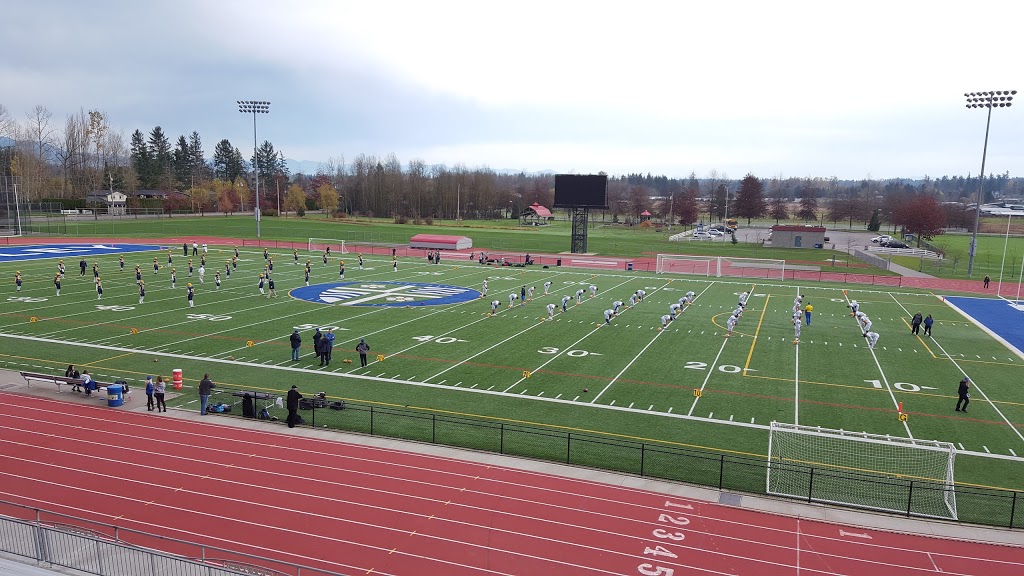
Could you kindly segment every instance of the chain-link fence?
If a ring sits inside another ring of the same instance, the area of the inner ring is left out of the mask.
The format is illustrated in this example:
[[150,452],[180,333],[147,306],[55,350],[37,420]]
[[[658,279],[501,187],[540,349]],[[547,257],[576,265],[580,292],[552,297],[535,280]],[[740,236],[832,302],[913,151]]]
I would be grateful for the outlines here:
[[342,576],[338,573],[316,569],[263,557],[241,554],[224,549],[128,529],[23,505],[0,501],[0,551],[19,557],[52,566],[73,569],[85,573],[106,576],[232,576],[241,574],[251,576]]

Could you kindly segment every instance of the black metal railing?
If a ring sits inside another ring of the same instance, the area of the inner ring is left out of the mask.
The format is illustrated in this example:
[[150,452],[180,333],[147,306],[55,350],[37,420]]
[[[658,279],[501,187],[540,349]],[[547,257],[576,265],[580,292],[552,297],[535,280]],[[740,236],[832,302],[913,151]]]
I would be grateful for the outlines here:
[[[768,459],[673,446],[668,444],[640,442],[592,433],[568,432],[556,429],[410,409],[346,402],[343,409],[329,408],[333,398],[326,397],[327,406],[300,410],[304,425],[484,451],[613,471],[647,477],[757,494],[767,493]],[[771,463],[772,474],[787,474],[787,485],[801,487],[786,494],[805,501],[860,508],[881,509],[908,516],[949,517],[942,504],[951,488],[941,483],[863,475],[851,480],[850,475],[811,466]],[[1017,501],[1024,495],[1017,491],[957,486],[952,491],[958,508],[957,519],[962,522],[1016,528],[1024,528],[1024,514],[1017,514]],[[866,496],[860,502],[846,494],[837,495],[836,485],[844,486],[845,493],[853,490]],[[268,402],[271,415],[283,423],[286,412]],[[219,395],[221,401],[230,402],[230,390],[222,389]],[[230,414],[240,416],[242,411],[236,408]],[[885,498],[879,498],[876,492],[885,492]]]

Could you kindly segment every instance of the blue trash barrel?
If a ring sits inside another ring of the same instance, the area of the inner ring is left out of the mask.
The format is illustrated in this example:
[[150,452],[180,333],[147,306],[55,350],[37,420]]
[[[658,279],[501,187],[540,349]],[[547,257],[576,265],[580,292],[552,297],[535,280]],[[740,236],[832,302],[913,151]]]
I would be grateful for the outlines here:
[[627,262],[626,270],[628,271],[632,271],[633,269],[633,263],[634,262],[631,261]]
[[107,395],[108,407],[119,407],[123,405],[123,386],[116,384],[111,384],[106,387]]

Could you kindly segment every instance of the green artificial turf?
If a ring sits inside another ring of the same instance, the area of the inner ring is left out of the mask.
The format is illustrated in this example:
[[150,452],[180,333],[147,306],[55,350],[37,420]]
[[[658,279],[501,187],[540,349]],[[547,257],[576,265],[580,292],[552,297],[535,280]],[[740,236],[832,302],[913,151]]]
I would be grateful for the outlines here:
[[[489,297],[458,304],[385,308],[317,304],[289,297],[289,290],[302,285],[302,269],[285,253],[276,258],[277,299],[260,296],[255,284],[263,265],[262,251],[243,247],[238,271],[217,291],[212,273],[230,254],[226,247],[212,246],[205,285],[186,275],[184,261],[175,248],[178,287],[171,288],[166,267],[153,274],[153,252],[126,254],[126,271],[117,271],[116,256],[99,259],[106,294],[97,301],[91,278],[70,269],[60,298],[53,291],[54,258],[0,264],[0,278],[10,278],[8,298],[0,302],[0,367],[60,374],[68,363],[90,369],[101,382],[124,378],[138,387],[149,373],[169,376],[172,368],[182,368],[187,386],[170,404],[196,410],[195,385],[206,371],[226,390],[252,389],[282,394],[294,383],[308,396],[319,391],[350,404],[345,411],[317,410],[318,425],[490,450],[753,491],[763,490],[769,422],[776,421],[950,442],[957,446],[956,480],[967,489],[1024,489],[1021,461],[1024,397],[1016,383],[1024,362],[932,294],[872,287],[664,275],[557,268],[495,268],[463,263],[432,265],[421,259],[400,259],[399,271],[392,271],[389,259],[368,256],[362,272],[349,263],[346,281],[370,284],[383,281],[434,283],[476,289],[488,277]],[[336,327],[334,362],[319,367],[311,349],[313,326]],[[984,390],[987,400],[975,399],[969,415],[953,412],[961,368]],[[847,307],[847,297],[859,300],[882,338],[872,355]],[[797,293],[814,306],[813,322],[794,346],[790,311]],[[1004,502],[976,495],[971,520],[998,523],[1009,516]],[[547,321],[545,305],[593,284],[600,290]],[[934,339],[911,336],[907,321],[917,310],[935,316]],[[665,330],[658,330],[670,304],[692,289],[697,301]],[[641,288],[647,298],[604,325],[603,310]],[[752,293],[734,337],[724,338],[726,320],[742,290]],[[337,283],[337,264],[324,267],[315,256],[311,283]],[[287,336],[297,327],[304,338],[303,360],[291,362]],[[508,295],[525,286],[537,286],[534,300],[508,308]],[[371,344],[370,366],[360,369],[354,347],[361,336]],[[148,295],[140,305],[132,267],[141,264]],[[190,281],[197,286],[196,307],[188,309],[184,286]],[[25,289],[14,294],[14,269],[23,272]],[[896,418],[899,402],[909,415],[906,426]],[[497,314],[489,315],[491,299],[502,302]],[[552,281],[551,295],[543,296],[543,282]],[[222,391],[220,401],[239,401]]]

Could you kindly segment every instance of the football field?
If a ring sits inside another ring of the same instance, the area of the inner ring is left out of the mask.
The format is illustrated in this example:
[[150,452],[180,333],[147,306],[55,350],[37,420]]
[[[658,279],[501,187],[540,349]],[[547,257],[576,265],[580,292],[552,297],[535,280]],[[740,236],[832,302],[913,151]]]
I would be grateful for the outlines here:
[[[1024,489],[1020,455],[1024,457],[1024,393],[1019,386],[1024,360],[933,293],[846,286],[557,268],[494,268],[462,260],[398,259],[367,256],[360,271],[356,254],[332,255],[325,266],[320,253],[271,250],[276,297],[261,293],[258,284],[266,263],[262,250],[242,248],[235,268],[231,246],[211,246],[202,282],[199,277],[199,257],[183,257],[180,245],[162,250],[123,252],[115,247],[88,254],[86,275],[80,275],[78,253],[41,252],[23,260],[0,263],[6,294],[0,301],[0,368],[62,374],[69,363],[90,371],[101,383],[121,379],[140,385],[147,376],[183,369],[186,386],[194,386],[205,372],[222,385],[282,394],[294,383],[306,395],[324,390],[330,398],[545,427],[756,456],[767,455],[768,425],[773,421],[952,443],[958,448],[956,480],[965,484]],[[321,367],[311,348],[315,328],[335,334],[332,363]],[[795,345],[791,310],[798,295],[815,310]],[[856,299],[881,338],[871,350],[848,305]],[[975,383],[968,412],[955,412],[958,382],[966,375]],[[933,337],[911,334],[909,321],[916,311],[934,317]],[[697,296],[676,319],[660,330],[670,306],[690,290]],[[732,336],[726,339],[726,325],[743,291],[750,297]],[[198,409],[194,388],[186,388],[170,405]],[[289,338],[294,329],[302,335],[301,360],[291,361]],[[362,337],[371,346],[367,366],[362,368],[354,348]],[[61,255],[68,270],[58,297],[53,282]],[[135,265],[139,266],[147,295],[140,304]],[[104,291],[98,299],[92,269],[96,263]],[[608,323],[604,314],[616,301],[624,302]],[[640,289],[647,294],[631,308],[628,299]],[[310,259],[310,287],[305,286],[304,267]],[[193,308],[186,297],[189,282],[195,290]],[[519,297],[523,288],[535,290],[526,303]],[[23,276],[22,290],[15,291],[15,272]],[[345,278],[341,279],[339,257],[345,261]],[[549,320],[547,304],[557,305]],[[562,297],[571,297],[562,313]]]

